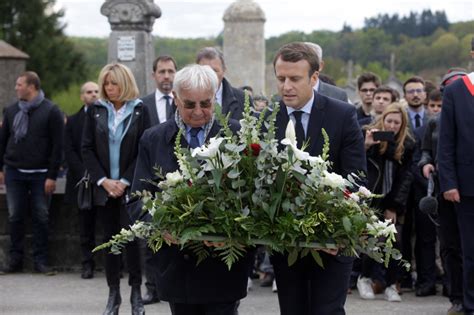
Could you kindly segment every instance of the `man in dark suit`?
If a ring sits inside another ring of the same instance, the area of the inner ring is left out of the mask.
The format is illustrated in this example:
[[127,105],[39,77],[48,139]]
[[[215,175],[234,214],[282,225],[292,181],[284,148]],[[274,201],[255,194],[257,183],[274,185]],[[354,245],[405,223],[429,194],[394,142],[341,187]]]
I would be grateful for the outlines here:
[[[355,107],[343,102],[322,95],[314,92],[313,88],[318,78],[319,60],[313,50],[303,43],[291,43],[280,48],[275,57],[274,62],[275,73],[278,83],[278,88],[282,101],[276,122],[277,130],[276,135],[279,140],[284,139],[287,123],[291,119],[295,125],[297,139],[302,138],[310,144],[306,149],[312,156],[321,155],[324,142],[321,130],[325,129],[329,136],[330,142],[329,156],[332,163],[332,171],[345,177],[352,173],[366,172],[366,161],[363,137],[357,121]],[[322,269],[313,259],[311,255],[298,259],[292,266],[288,266],[287,255],[276,254],[272,256],[278,290],[280,309],[281,315],[330,314],[345,314],[344,308],[353,258],[339,255],[335,251],[324,250],[320,253],[324,264]]]
[[[438,149],[438,162],[440,181],[440,187],[444,197],[448,201],[454,202],[460,232],[463,256],[463,264],[464,306],[465,314],[474,314],[474,210],[474,169],[472,165],[474,158],[474,141],[472,124],[474,120],[474,71],[468,75],[447,86],[444,91],[440,125]],[[471,43],[471,55],[474,59],[474,37]]]
[[174,77],[177,70],[177,66],[175,60],[170,56],[165,55],[157,57],[153,63],[153,71],[152,76],[156,83],[157,89],[152,93],[142,98],[143,103],[147,108],[149,113],[151,125],[153,126],[157,124],[162,123],[173,116],[176,108],[174,102],[173,94],[171,93],[173,86]]
[[[177,69],[176,61],[170,56],[166,55],[162,55],[155,59],[153,63],[153,71],[152,76],[156,83],[157,89],[152,93],[141,99],[147,108],[149,113],[151,125],[152,126],[162,123],[173,118],[176,110],[174,99],[172,92],[174,79]],[[146,305],[159,302],[154,280],[150,270],[149,264],[153,264],[153,254],[144,243],[141,243],[145,274],[146,278],[145,284],[146,290],[143,297],[143,303]]]
[[[315,91],[321,94],[344,102],[348,102],[348,97],[346,92],[342,89],[338,87],[324,82],[318,78],[318,79],[314,87]],[[317,44],[310,42],[304,42],[308,45],[314,50],[320,61],[320,67],[319,72],[323,71],[324,66],[324,62],[322,58],[323,52],[321,46]]]
[[[81,151],[82,135],[87,108],[91,105],[98,99],[99,91],[98,85],[94,82],[87,82],[80,88],[80,98],[84,105],[77,113],[69,117],[67,121],[65,135],[65,156],[68,167],[65,200],[72,204],[77,205],[77,192],[76,185],[85,173],[85,169],[82,158]],[[96,208],[88,210],[79,210],[79,219],[80,241],[82,256],[82,269],[81,278],[86,279],[93,278],[95,265],[92,252],[95,247]]]
[[[174,152],[175,141],[179,130],[183,130],[181,141],[181,146],[192,148],[198,147],[219,134],[221,127],[215,119],[214,110],[214,98],[218,85],[217,74],[208,66],[192,65],[184,68],[176,74],[174,93],[178,113],[176,118],[151,128],[146,131],[140,141],[138,157],[131,191],[141,191],[145,189],[153,193],[158,189],[142,179],[157,180],[154,167],[159,166],[163,174],[178,170],[178,162]],[[154,256],[154,272],[156,276],[156,285],[159,298],[169,302],[172,315],[192,315],[197,314],[233,315],[237,313],[238,301],[247,295],[247,276],[249,271],[251,254],[241,258],[229,271],[219,257],[209,257],[197,265],[197,257],[190,251],[186,249],[181,250],[178,245],[164,246]],[[130,206],[130,214],[133,220],[141,218],[146,220],[149,215],[145,216],[141,215],[141,207]],[[235,133],[240,127],[238,122],[232,119],[228,121],[230,129]]]
[[[212,47],[206,47],[197,52],[196,63],[200,65],[208,65],[217,73],[219,84],[215,97],[215,101],[221,106],[222,113],[225,115],[230,114],[229,118],[239,120],[243,118],[244,102],[245,95],[243,91],[234,87],[224,78],[226,67],[223,54],[219,49]],[[252,104],[252,100],[250,100],[250,104]]]

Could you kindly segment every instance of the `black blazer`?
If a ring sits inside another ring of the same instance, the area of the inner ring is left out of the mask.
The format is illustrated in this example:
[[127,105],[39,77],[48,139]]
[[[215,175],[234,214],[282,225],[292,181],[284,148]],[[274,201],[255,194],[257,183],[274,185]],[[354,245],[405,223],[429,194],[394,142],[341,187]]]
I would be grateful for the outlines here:
[[[458,79],[450,85],[444,90],[442,111],[440,120],[438,150],[438,164],[441,193],[453,189],[458,189],[461,196],[474,196],[474,138],[473,134],[474,102],[474,87],[467,76],[462,79]],[[470,91],[465,82],[466,80],[472,89]]]
[[[307,131],[307,139],[309,139],[309,146],[306,150],[310,155],[315,156],[320,155],[322,152],[324,141],[321,130],[324,128],[328,135],[330,144],[329,159],[333,164],[331,170],[345,177],[352,173],[358,174],[362,172],[366,175],[366,157],[363,137],[356,116],[356,111],[355,107],[347,103],[331,98],[322,95],[318,93],[314,93],[314,100]],[[285,133],[289,118],[285,104],[281,101],[281,106],[276,119],[276,125],[277,129],[276,136],[278,140],[285,138]]]
[[[246,289],[248,274],[248,270],[251,265],[252,253],[250,252],[242,258],[229,271],[219,257],[209,257],[196,266],[196,259],[193,254],[186,249],[182,250],[177,246],[169,246],[165,245],[154,255],[154,263],[151,267],[156,279],[157,292],[160,299],[167,301],[178,303],[205,304],[214,303],[226,303],[239,300],[246,296]],[[179,128],[174,120],[169,120],[164,123],[153,127],[145,131],[140,141],[139,150],[133,184],[132,191],[147,189],[152,192],[157,190],[156,186],[146,183],[141,179],[156,179],[153,166],[161,166],[163,174],[177,170],[178,166],[177,160],[174,154],[174,145]],[[220,132],[221,126],[215,121],[206,140],[215,136]],[[231,131],[235,132],[241,127],[236,120],[229,120]],[[141,215],[139,210],[131,215],[133,221]],[[181,143],[182,147],[188,147],[188,144],[183,136]]]
[[75,114],[68,117],[65,129],[65,138],[64,142],[66,163],[68,168],[66,186],[65,201],[72,203],[76,202],[76,197],[77,191],[74,187],[84,174],[85,168],[83,163],[81,150],[82,138],[86,114],[84,106]]
[[[86,116],[82,144],[82,155],[85,166],[90,173],[91,179],[94,184],[94,205],[100,206],[104,206],[107,200],[107,194],[104,188],[96,185],[97,181],[103,177],[110,178],[109,141],[108,114],[107,109],[103,105],[96,103],[89,108]],[[128,130],[121,142],[119,167],[120,169],[119,176],[131,183],[133,182],[133,176],[138,148],[139,139],[143,133],[150,125],[148,112],[143,104],[137,105],[128,119],[132,119]]]
[[[147,109],[149,114],[150,126],[155,126],[153,125],[161,124],[160,123],[156,106],[156,101],[155,92],[152,93],[142,98],[143,103]],[[176,110],[176,106],[173,98],[172,102],[171,111],[167,110],[167,119],[169,119],[173,117]]]
[[[234,119],[239,120],[243,118],[245,95],[243,91],[239,89],[232,87],[230,83],[224,78],[222,82],[222,86],[223,90],[222,95],[222,114],[227,115],[230,111],[230,119]],[[252,103],[252,99],[250,99],[250,106]]]

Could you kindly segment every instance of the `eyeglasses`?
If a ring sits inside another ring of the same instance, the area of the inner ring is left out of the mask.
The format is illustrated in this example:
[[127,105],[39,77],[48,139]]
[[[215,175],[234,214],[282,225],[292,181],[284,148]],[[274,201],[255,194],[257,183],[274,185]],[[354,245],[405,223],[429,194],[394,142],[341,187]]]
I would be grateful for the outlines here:
[[360,89],[360,92],[365,93],[373,93],[375,90],[375,88],[371,88],[367,89],[368,88],[366,88]]
[[209,99],[198,102],[193,101],[189,100],[182,100],[178,97],[182,104],[185,109],[194,109],[196,108],[196,104],[199,104],[200,108],[204,109],[208,109],[212,107],[213,105],[213,100],[211,99]]
[[425,89],[411,89],[409,90],[408,91],[407,89],[406,94],[416,94],[414,93],[420,94],[426,91],[423,90]]
[[99,93],[99,91],[97,90],[90,90],[85,92],[86,94]]

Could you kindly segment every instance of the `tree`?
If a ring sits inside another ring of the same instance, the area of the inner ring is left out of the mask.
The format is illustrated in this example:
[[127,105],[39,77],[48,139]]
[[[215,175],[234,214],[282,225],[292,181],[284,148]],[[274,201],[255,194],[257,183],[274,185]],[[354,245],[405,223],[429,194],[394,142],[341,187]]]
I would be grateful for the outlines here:
[[27,64],[27,69],[38,73],[42,81],[42,87],[46,94],[50,95],[66,89],[72,82],[78,82],[85,77],[86,67],[82,54],[76,51],[74,46],[63,33],[65,25],[61,25],[59,20],[64,14],[63,10],[58,11],[54,9],[55,0],[0,0],[0,38],[27,53],[30,57]]

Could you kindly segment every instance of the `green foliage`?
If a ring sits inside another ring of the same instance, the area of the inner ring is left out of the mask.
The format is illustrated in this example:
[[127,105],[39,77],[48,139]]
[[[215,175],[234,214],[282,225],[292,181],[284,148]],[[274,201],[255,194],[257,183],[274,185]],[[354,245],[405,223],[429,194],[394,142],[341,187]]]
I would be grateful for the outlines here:
[[81,107],[83,105],[79,97],[81,84],[71,84],[68,89],[55,94],[52,98],[53,102],[58,105],[61,110],[68,115],[71,115],[77,112]]
[[38,73],[42,81],[42,87],[48,97],[60,91],[65,90],[72,82],[78,82],[84,78],[86,73],[86,65],[82,56],[63,32],[64,25],[60,25],[60,20],[64,15],[64,11],[54,11],[55,0],[5,0],[0,2],[0,35],[2,39],[28,54],[30,58],[27,62],[27,69]]

